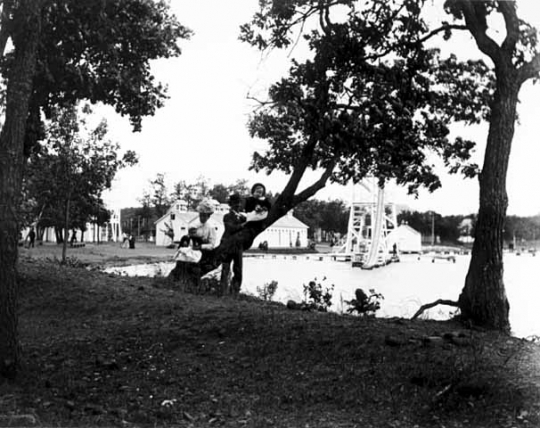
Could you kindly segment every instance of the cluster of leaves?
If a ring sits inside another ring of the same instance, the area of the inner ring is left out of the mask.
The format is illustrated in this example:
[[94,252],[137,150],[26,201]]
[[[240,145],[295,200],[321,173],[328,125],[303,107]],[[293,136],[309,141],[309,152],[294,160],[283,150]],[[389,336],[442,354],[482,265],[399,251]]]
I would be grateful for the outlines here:
[[376,293],[374,289],[369,290],[370,295],[369,296],[361,289],[359,288],[355,290],[355,299],[348,301],[344,302],[351,306],[347,310],[348,313],[352,313],[356,312],[358,315],[365,316],[374,316],[376,312],[380,309],[380,301],[384,299],[383,295],[379,293]]
[[343,201],[339,200],[326,201],[314,199],[311,199],[302,203],[295,207],[294,213],[297,218],[304,223],[309,226],[309,232],[312,233],[319,229],[327,231],[333,231],[343,233],[347,231],[349,216],[349,209]]
[[[477,172],[477,166],[469,162],[474,142],[459,138],[451,142],[449,126],[455,121],[477,123],[489,115],[488,105],[493,93],[493,75],[482,61],[458,62],[456,57],[442,58],[438,50],[425,48],[423,40],[427,33],[427,26],[421,17],[421,2],[407,0],[375,1],[359,6],[352,2],[338,2],[321,5],[319,1],[299,1],[289,1],[277,8],[274,2],[262,2],[261,11],[250,24],[243,26],[242,39],[260,48],[290,46],[299,35],[292,30],[301,22],[308,28],[317,27],[303,36],[313,56],[303,62],[293,61],[289,74],[270,88],[268,98],[250,120],[250,134],[269,141],[269,149],[264,153],[255,153],[252,166],[256,170],[279,170],[289,173],[298,166],[302,157],[310,169],[333,168],[331,180],[338,183],[357,182],[370,174],[384,181],[394,179],[400,184],[407,185],[412,194],[422,185],[432,191],[440,186],[440,181],[427,155],[431,151],[441,156],[451,172],[462,171],[470,177]],[[333,13],[332,7],[338,5],[342,11]]]
[[461,236],[474,236],[474,230],[476,222],[476,215],[470,215],[466,216],[462,215],[441,216],[441,214],[430,211],[425,212],[411,211],[402,211],[397,216],[399,224],[406,224],[425,236],[429,236],[433,233],[439,237],[442,242],[452,243],[456,243]]
[[[38,58],[31,102],[25,149],[28,155],[42,137],[42,113],[51,118],[57,106],[75,104],[81,100],[111,105],[123,116],[128,116],[135,131],[141,130],[142,117],[152,115],[161,107],[166,96],[166,87],[155,80],[150,69],[150,63],[153,59],[174,57],[180,55],[179,39],[190,38],[191,32],[177,21],[176,17],[170,13],[169,6],[164,0],[125,0],[110,2],[95,0],[81,2],[76,0],[50,1],[43,11],[43,25],[38,52]],[[8,55],[1,73],[6,74],[12,62],[12,57]]]
[[277,281],[273,280],[272,282],[266,283],[261,287],[257,286],[256,290],[257,290],[258,295],[262,300],[267,301],[271,301],[277,290],[278,285]]
[[523,239],[528,240],[535,240],[540,239],[540,215],[535,215],[537,216],[529,217],[507,216],[505,220],[505,224],[503,232],[503,238],[509,241],[515,238],[519,240]]
[[307,285],[303,284],[303,289],[304,299],[301,305],[303,310],[314,310],[322,312],[327,312],[332,305],[332,301],[334,285],[327,287],[322,284],[327,278],[323,277],[322,281],[318,282],[316,278],[308,283]]
[[24,183],[24,188],[26,216],[31,222],[38,221],[40,226],[61,228],[65,226],[66,215],[70,216],[68,227],[85,230],[88,222],[103,224],[109,220],[111,214],[105,209],[101,196],[103,191],[110,187],[118,169],[136,163],[138,159],[133,151],[127,151],[122,158],[118,156],[119,145],[107,139],[107,121],[101,121],[94,129],[88,130],[86,126],[85,115],[91,111],[84,107],[82,120],[75,106],[61,109],[55,109],[46,129],[46,144],[42,145],[39,151],[34,151],[28,161]]

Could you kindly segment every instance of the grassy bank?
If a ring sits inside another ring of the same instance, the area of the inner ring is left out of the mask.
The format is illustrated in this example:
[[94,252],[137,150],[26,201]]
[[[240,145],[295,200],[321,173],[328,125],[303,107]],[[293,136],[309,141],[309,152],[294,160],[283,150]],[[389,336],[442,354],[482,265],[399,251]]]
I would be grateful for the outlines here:
[[247,427],[534,427],[540,425],[540,349],[534,343],[478,330],[469,330],[456,323],[394,319],[376,319],[289,310],[282,305],[244,296],[237,300],[180,293],[165,279],[117,277],[79,267],[63,267],[33,252],[20,258],[20,333],[24,366],[17,382],[0,384],[0,426]]

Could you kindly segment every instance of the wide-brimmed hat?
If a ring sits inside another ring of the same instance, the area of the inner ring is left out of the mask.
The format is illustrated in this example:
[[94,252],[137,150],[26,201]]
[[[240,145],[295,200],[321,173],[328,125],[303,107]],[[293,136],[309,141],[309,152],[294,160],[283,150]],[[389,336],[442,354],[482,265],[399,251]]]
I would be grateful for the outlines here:
[[200,202],[197,208],[197,211],[200,213],[210,214],[214,213],[214,208],[212,204],[207,200],[204,200]]

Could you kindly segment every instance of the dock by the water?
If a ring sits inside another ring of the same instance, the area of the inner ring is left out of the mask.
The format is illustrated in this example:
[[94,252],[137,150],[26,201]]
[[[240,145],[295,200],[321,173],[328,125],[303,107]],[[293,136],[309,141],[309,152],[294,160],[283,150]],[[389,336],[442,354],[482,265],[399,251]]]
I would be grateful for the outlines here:
[[264,259],[285,260],[303,260],[326,261],[337,261],[350,262],[352,259],[352,254],[340,253],[327,253],[293,254],[282,254],[260,253],[244,253],[244,257],[253,258]]

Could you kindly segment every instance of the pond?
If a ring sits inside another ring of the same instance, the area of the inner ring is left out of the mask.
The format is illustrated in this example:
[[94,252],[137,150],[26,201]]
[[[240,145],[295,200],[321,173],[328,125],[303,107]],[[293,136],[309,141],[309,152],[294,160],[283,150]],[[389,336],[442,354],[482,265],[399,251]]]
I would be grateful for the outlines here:
[[[302,256],[279,255],[260,257],[244,257],[244,281],[241,291],[258,296],[257,288],[272,281],[278,281],[278,287],[273,299],[285,303],[291,299],[299,302],[303,300],[303,285],[315,279],[325,287],[334,285],[331,311],[345,312],[348,307],[345,301],[353,299],[355,288],[361,288],[367,293],[371,288],[384,296],[377,317],[411,317],[422,304],[430,303],[438,299],[456,300],[463,286],[470,259],[469,255],[455,255],[455,262],[441,259],[435,259],[428,255],[403,255],[399,263],[392,263],[384,267],[368,270],[352,267],[350,262],[335,261],[326,257],[321,260],[313,256]],[[509,253],[504,256],[504,276],[507,293],[510,304],[510,320],[513,334],[519,337],[540,336],[540,311],[537,307],[540,301],[540,258],[529,254],[518,255]],[[173,267],[173,263],[158,263],[106,269],[107,271],[127,275],[152,276],[158,274],[167,275]],[[448,306],[438,306],[425,312],[423,316],[435,319],[445,319],[456,309]]]

